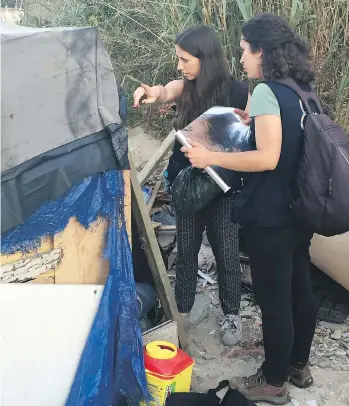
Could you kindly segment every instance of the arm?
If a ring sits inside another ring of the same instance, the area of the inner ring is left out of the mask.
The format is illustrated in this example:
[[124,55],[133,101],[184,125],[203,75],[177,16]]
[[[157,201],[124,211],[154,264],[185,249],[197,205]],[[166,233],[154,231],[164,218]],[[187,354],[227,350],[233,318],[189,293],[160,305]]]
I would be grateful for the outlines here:
[[248,97],[247,103],[245,109],[246,110],[242,110],[237,108],[233,111],[236,113],[240,116],[242,120],[245,125],[250,125],[251,121],[252,121],[249,115],[250,109],[251,100],[251,96],[249,92]]
[[252,96],[251,101],[250,113],[255,119],[255,133],[257,150],[253,151],[228,153],[224,152],[211,152],[198,145],[192,145],[195,147],[191,149],[182,148],[182,151],[185,152],[191,161],[192,165],[203,168],[209,165],[214,165],[235,171],[256,172],[274,170],[278,163],[280,157],[282,140],[282,127],[278,102],[274,95],[268,86],[264,84],[260,84],[256,88]]
[[248,97],[248,98],[246,106],[244,111],[248,114],[249,114],[250,108],[251,99],[251,95],[249,92]]
[[173,102],[179,99],[183,90],[184,82],[183,80],[175,80],[170,82],[165,86],[160,85],[152,86],[153,87],[143,84],[134,92],[134,107],[139,107],[140,99],[146,94],[146,98],[141,102],[144,104],[151,104],[156,102],[163,103],[168,103]]
[[170,82],[165,86],[163,86],[159,85],[160,91],[160,96],[157,101],[160,103],[168,103],[177,101],[181,95],[183,90],[184,85],[184,81],[182,80],[175,80]]
[[280,117],[271,115],[263,115],[255,118],[257,150],[253,151],[239,152],[213,152],[208,150],[202,145],[196,142],[189,141],[193,148],[184,147],[180,150],[185,153],[194,167],[203,168],[207,166],[218,166],[226,169],[244,172],[259,172],[276,169],[280,156],[282,139],[282,130]]
[[246,172],[258,172],[270,170],[274,170],[278,164],[281,152],[282,134],[281,120],[280,117],[272,115],[263,115],[255,118],[255,129],[257,150],[253,151],[225,153],[223,152],[211,152],[208,161],[208,165],[213,165],[232,170]]

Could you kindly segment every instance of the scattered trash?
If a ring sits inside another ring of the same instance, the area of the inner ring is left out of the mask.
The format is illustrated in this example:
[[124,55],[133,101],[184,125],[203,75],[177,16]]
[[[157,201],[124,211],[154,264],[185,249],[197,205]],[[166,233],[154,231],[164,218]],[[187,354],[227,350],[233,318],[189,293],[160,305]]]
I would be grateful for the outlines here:
[[210,296],[211,300],[211,304],[214,306],[216,306],[220,305],[220,301],[218,297],[215,296],[215,292],[211,292],[209,296]]
[[152,191],[152,189],[148,187],[146,187],[146,186],[142,188],[142,190],[144,198],[146,205],[147,205],[151,197]]
[[308,406],[317,406],[317,404],[315,400],[311,400],[306,402]]
[[248,318],[252,318],[253,316],[253,312],[251,308],[250,309],[246,309],[241,311],[240,313],[241,317]]
[[164,204],[161,209],[157,210],[151,217],[152,222],[161,225],[156,228],[157,238],[160,245],[163,248],[168,258],[175,246],[176,239],[175,216],[170,206]]
[[318,320],[320,320],[340,324],[344,324],[349,314],[349,292],[327,275],[312,265],[311,270],[311,278],[314,296],[315,298],[318,310]]
[[203,271],[210,272],[211,270],[215,270],[216,266],[216,264],[214,256],[211,247],[206,245],[202,244],[198,257],[198,265],[199,269]]
[[217,281],[213,280],[211,277],[200,270],[198,270],[198,275],[212,285],[217,283]]
[[[311,400],[306,402],[306,405],[311,406],[317,406],[317,404],[315,400]],[[299,404],[299,403],[296,399],[292,398],[291,401],[292,405],[295,406],[303,406]]]
[[341,330],[336,330],[331,336],[332,339],[335,340],[340,340],[342,336]]
[[163,205],[162,207],[155,212],[154,213],[151,217],[152,221],[160,223],[163,225],[175,225],[176,223],[175,216],[172,207],[169,205]]

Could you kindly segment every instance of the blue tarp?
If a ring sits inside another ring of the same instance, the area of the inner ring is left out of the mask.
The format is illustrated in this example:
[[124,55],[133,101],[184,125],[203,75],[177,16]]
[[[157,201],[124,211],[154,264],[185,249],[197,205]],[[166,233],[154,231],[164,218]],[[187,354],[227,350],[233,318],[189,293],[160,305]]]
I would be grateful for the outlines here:
[[127,397],[131,405],[138,405],[141,399],[148,397],[143,359],[142,338],[138,320],[138,314],[131,251],[123,215],[124,183],[121,171],[113,170],[86,178],[79,184],[71,188],[66,195],[54,201],[45,202],[25,223],[2,235],[2,253],[9,254],[19,250],[24,251],[34,248],[43,236],[52,236],[64,229],[71,217],[75,217],[86,228],[100,216],[109,220],[106,244],[104,255],[110,265],[109,273],[98,310],[86,343],[67,402],[65,406],[85,406],[89,405],[102,406],[118,405],[120,400]]

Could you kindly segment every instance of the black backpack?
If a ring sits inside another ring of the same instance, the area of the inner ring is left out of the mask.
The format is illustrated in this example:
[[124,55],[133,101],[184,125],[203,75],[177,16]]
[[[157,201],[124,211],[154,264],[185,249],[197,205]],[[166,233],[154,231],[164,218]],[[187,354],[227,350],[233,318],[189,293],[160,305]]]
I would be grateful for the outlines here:
[[[315,233],[325,236],[332,236],[349,231],[349,137],[340,126],[336,124],[324,113],[315,91],[308,92],[304,91],[291,79],[272,80],[288,87],[296,93],[302,102],[305,110],[301,126],[304,122],[304,148],[297,175],[297,185],[299,189],[299,197],[291,203],[294,215],[306,223]],[[314,102],[317,107],[317,113],[313,112],[311,106]]]

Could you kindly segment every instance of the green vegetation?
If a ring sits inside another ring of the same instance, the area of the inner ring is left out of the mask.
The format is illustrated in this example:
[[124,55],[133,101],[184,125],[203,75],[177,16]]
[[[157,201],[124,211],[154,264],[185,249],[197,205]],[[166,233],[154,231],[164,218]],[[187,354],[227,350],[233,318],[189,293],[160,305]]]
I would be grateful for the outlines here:
[[[284,16],[289,19],[297,31],[308,38],[311,44],[313,61],[317,76],[316,86],[326,107],[330,109],[335,119],[349,131],[349,13],[348,0],[161,0],[99,0],[63,0],[56,4],[40,2],[46,20],[39,19],[37,11],[35,21],[33,19],[33,5],[38,6],[38,0],[26,0],[27,24],[62,26],[75,26],[94,25],[100,27],[101,34],[111,56],[118,81],[123,83],[127,92],[130,96],[138,84],[134,79],[150,84],[164,83],[177,77],[174,47],[174,39],[177,33],[192,24],[203,23],[214,26],[222,40],[233,71],[239,77],[243,77],[239,61],[240,56],[239,43],[242,24],[257,12],[270,11]],[[159,120],[154,120],[154,109],[158,117],[158,107],[153,106],[136,113],[130,108],[130,123],[136,124],[143,120],[167,131],[170,124],[167,116]]]

